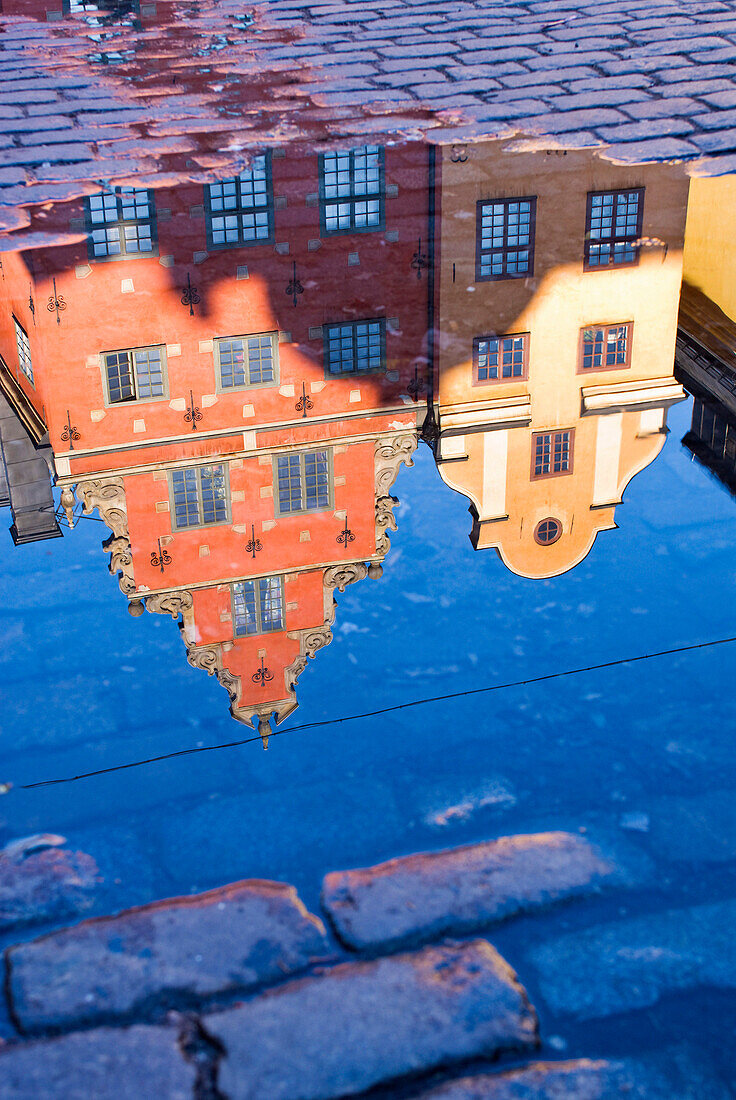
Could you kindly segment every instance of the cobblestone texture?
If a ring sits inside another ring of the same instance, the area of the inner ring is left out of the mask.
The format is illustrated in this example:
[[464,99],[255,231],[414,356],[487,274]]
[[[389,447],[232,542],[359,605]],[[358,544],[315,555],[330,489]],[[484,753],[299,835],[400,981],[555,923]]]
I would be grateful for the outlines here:
[[7,951],[7,988],[17,1023],[26,1033],[57,1027],[65,1029],[159,1011],[163,1007],[200,1000],[216,994],[244,991],[274,982],[301,970],[330,953],[321,921],[307,912],[294,890],[282,883],[253,881],[238,883],[202,894],[129,910],[112,917],[92,919]]
[[162,1100],[188,1100],[194,1096],[196,1069],[187,1063],[179,1050],[176,1031],[170,1028],[137,1026],[126,1030],[102,1029],[51,1040],[7,1047],[0,1052],[0,1093],[4,1100],[120,1100],[139,1100],[143,1097],[158,1097]]
[[223,1045],[227,1053],[219,1067],[218,1085],[231,1100],[319,1100],[331,1096],[348,1096],[411,1073],[513,1050],[526,1051],[536,1046],[536,1016],[510,967],[487,941],[477,940],[461,945],[444,945],[373,961],[344,964],[323,975],[288,984],[249,1003],[201,1019],[205,1032]]
[[[350,0],[330,5],[293,0],[258,0],[254,27],[245,23],[237,0],[209,0],[182,25],[166,24],[168,8],[161,2],[157,24],[109,23],[100,42],[99,26],[72,19],[49,23],[5,15],[0,86],[0,221],[6,230],[28,223],[18,204],[90,191],[105,179],[162,182],[170,172],[193,174],[207,167],[222,173],[239,166],[247,146],[304,136],[351,137],[429,134],[433,140],[459,141],[524,132],[567,145],[610,145],[615,159],[690,159],[736,152],[736,0],[676,0],[553,3],[549,0],[462,0],[450,7],[425,0]],[[25,196],[5,170],[23,170],[23,181],[35,185]],[[729,167],[716,156],[702,171],[717,173]]]
[[482,926],[568,898],[598,890],[607,880],[620,881],[613,866],[585,838],[561,832],[510,837],[457,849],[400,858],[369,869],[329,873],[323,882],[322,903],[340,939],[349,947],[386,949],[443,935],[466,935]]
[[[400,954],[386,955],[386,936],[369,943],[365,955],[349,961],[287,885],[252,880],[187,898],[171,898],[112,916],[85,921],[32,942],[13,945],[4,952],[2,986],[16,1027],[0,1045],[0,1094],[4,1100],[137,1100],[145,1096],[198,1100],[327,1100],[381,1087],[444,1100],[552,1100],[557,1097],[597,1100],[624,1094],[654,1100],[683,1096],[722,1100],[732,1094],[702,1052],[680,1041],[632,1058],[527,1063],[538,1047],[537,1015],[513,969],[487,940],[440,940],[458,923],[458,900],[482,910],[479,888],[484,870],[490,872],[489,895],[500,895],[517,881],[527,899],[550,896],[575,873],[609,876],[610,869],[587,843],[572,835],[552,833],[552,863],[518,858],[531,847],[525,836],[398,859],[353,878],[358,902],[364,902],[370,874],[411,883],[418,928],[440,942]],[[538,936],[524,937],[524,973],[537,971],[547,1009],[585,1014],[591,1000],[614,1012],[652,1004],[662,992],[690,987],[700,973],[717,986],[733,985],[733,952],[727,944],[734,911],[732,902],[586,928],[539,944]],[[393,920],[384,882],[377,899],[380,919]],[[33,852],[41,837],[14,842],[10,856]],[[494,922],[492,904],[471,923]],[[27,1029],[43,1028],[47,1038],[26,1038]],[[509,1070],[508,1058],[528,1064]],[[326,876],[339,885],[345,873]],[[619,890],[632,885],[618,875]]]

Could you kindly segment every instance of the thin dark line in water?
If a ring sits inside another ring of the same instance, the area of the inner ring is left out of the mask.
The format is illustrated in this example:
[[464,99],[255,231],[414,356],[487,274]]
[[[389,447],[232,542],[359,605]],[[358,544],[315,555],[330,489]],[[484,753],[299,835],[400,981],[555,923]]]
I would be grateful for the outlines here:
[[[281,730],[272,730],[270,737],[379,716],[418,706],[535,684],[556,679],[682,653],[691,652],[736,642],[736,636],[732,636],[614,660],[597,664],[555,672],[531,678],[413,700],[366,712],[289,727]],[[174,751],[170,753],[61,778],[42,780],[26,784],[19,784],[17,789],[24,790],[73,782],[189,755],[238,747],[262,740],[259,733],[252,737],[211,746],[202,746]]]

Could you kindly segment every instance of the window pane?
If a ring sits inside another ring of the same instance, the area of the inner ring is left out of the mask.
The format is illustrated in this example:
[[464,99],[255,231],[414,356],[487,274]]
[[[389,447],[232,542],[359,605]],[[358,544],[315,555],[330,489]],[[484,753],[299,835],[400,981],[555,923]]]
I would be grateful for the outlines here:
[[299,454],[277,456],[278,499],[279,513],[285,513],[302,510],[301,466]]
[[326,450],[308,454],[304,456],[305,470],[305,509],[314,510],[328,507],[329,503],[328,458]]
[[227,508],[225,492],[225,479],[224,466],[220,464],[212,466],[202,466],[199,471],[201,480],[202,502],[202,515],[204,524],[223,522],[227,520]]
[[383,352],[385,324],[382,318],[374,321],[364,321],[324,326],[325,340],[325,364],[329,374],[341,374],[378,371],[385,369]]
[[27,333],[14,316],[14,322],[18,359],[20,368],[29,380],[33,383],[33,372],[31,358],[30,345]]
[[255,583],[252,579],[234,583],[233,586],[234,636],[243,636],[258,633],[258,626],[256,604]]
[[587,265],[592,267],[634,263],[639,253],[635,243],[638,237],[644,190],[636,190],[628,192],[613,192],[591,193],[589,200],[585,250]]
[[268,154],[262,154],[253,159],[251,168],[238,176],[207,185],[207,205],[208,233],[211,244],[218,246],[234,246],[267,240],[271,237],[273,201]]
[[129,254],[154,253],[155,206],[152,194],[146,189],[118,187],[112,192],[88,197],[86,201],[88,219],[91,229],[88,239],[89,252],[93,258],[102,259]]
[[164,395],[163,358],[161,348],[155,347],[153,348],[137,349],[133,354],[135,365],[138,398],[148,398]]
[[545,435],[537,435],[535,443],[535,475],[539,476],[550,472],[551,436],[547,434]]
[[244,341],[240,338],[218,340],[218,347],[220,370],[220,380],[222,388],[228,388],[245,385],[245,356]]
[[133,380],[131,357],[129,352],[118,352],[105,354],[105,362],[107,377],[109,399],[110,403],[118,403],[135,399]]
[[520,277],[531,273],[533,264],[533,221],[536,198],[504,199],[478,203],[478,251],[476,261],[476,277],[496,279]]
[[198,525],[200,521],[198,492],[197,473],[196,469],[191,469],[176,470],[172,472],[172,481],[176,527],[180,528]]
[[273,339],[270,335],[249,337],[247,341],[247,348],[249,379],[251,385],[270,383],[274,381],[274,362]]
[[326,153],[322,159],[321,182],[322,211],[325,231],[330,232],[370,229],[381,225],[383,218],[384,182],[382,146],[365,145],[350,151]]
[[263,632],[278,630],[283,628],[283,613],[282,584],[281,577],[259,578],[260,627]]

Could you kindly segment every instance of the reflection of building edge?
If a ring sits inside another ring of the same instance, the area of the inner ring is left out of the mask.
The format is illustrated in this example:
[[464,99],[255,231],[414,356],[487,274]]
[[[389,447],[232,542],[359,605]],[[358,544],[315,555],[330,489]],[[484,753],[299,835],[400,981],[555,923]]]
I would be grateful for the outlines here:
[[117,575],[121,591],[131,600],[131,609],[142,609],[144,599],[147,611],[183,618],[180,626],[189,664],[217,677],[230,696],[232,717],[252,726],[254,717],[259,718],[259,730],[266,746],[271,716],[275,714],[276,722],[281,723],[297,706],[295,687],[309,659],[331,642],[336,606],[334,590],[343,591],[347,585],[368,576],[380,577],[380,563],[390,549],[388,532],[398,529],[393,510],[399,501],[388,492],[396,479],[401,464],[413,465],[412,455],[417,445],[416,433],[405,429],[376,437],[374,453],[375,519],[375,550],[368,566],[363,561],[323,563],[284,572],[309,572],[324,568],[324,616],[322,625],[288,632],[286,636],[299,641],[299,656],[284,671],[285,696],[267,704],[249,706],[243,699],[242,680],[224,666],[223,642],[197,646],[193,638],[193,594],[188,588],[155,591],[139,590],[135,582],[132,550],[129,536],[124,483],[121,477],[97,477],[72,483],[63,481],[62,504],[68,515],[72,514],[76,494],[88,515],[96,509],[112,533],[103,543],[103,549],[110,552],[109,570]]
[[[682,445],[736,497],[736,373],[697,341],[681,330],[677,340],[675,376],[694,398],[692,422],[691,428],[682,439]],[[714,419],[713,430],[718,426],[724,444],[716,449],[713,445],[713,439],[705,439],[702,430],[703,409],[710,410]]]

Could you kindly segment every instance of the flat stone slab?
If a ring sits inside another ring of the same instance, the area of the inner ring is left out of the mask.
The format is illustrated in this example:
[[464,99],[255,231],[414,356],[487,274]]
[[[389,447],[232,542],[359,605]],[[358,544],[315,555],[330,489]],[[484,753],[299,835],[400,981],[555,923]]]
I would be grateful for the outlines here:
[[715,1080],[711,1074],[704,1075],[688,1060],[686,1065],[679,1064],[676,1055],[672,1065],[667,1068],[638,1059],[625,1059],[613,1061],[594,1061],[586,1059],[562,1062],[538,1062],[521,1069],[493,1074],[489,1073],[460,1078],[420,1094],[415,1100],[611,1100],[622,1097],[632,1100],[673,1100],[677,1097],[696,1097],[700,1100],[729,1100],[730,1092],[723,1083]]
[[0,1092],[4,1100],[138,1100],[144,1097],[158,1097],[162,1100],[187,1100],[194,1096],[195,1068],[184,1060],[177,1043],[177,1033],[173,1028],[136,1026],[129,1029],[98,1029],[53,1039],[0,1048]]
[[98,879],[98,870],[94,860],[84,853],[67,850],[57,846],[64,843],[64,838],[42,835],[17,841],[0,850],[0,932],[45,921],[60,921],[75,916],[91,906]]
[[584,894],[615,878],[616,868],[589,842],[579,835],[559,832],[508,837],[453,849],[398,858],[368,869],[329,873],[323,881],[322,903],[341,941],[353,948],[381,947],[385,948],[471,932],[490,923],[567,898]]
[[253,880],[236,883],[192,897],[176,898],[124,911],[116,916],[91,920],[7,950],[9,1001],[19,1029],[29,1032],[50,1028],[68,1028],[160,1010],[165,1007],[194,1004],[210,995],[253,989],[304,969],[316,958],[324,958],[329,952],[323,923],[307,911],[293,888],[281,883]]
[[373,961],[342,964],[320,976],[306,978],[268,992],[241,1006],[201,1018],[205,1031],[224,1046],[226,1053],[220,1064],[218,1086],[230,1100],[308,1100],[359,1093],[375,1085],[479,1056],[493,1057],[501,1051],[532,1048],[536,1043],[536,1016],[513,971],[488,942],[478,939],[463,945],[444,945]]
[[548,941],[530,951],[531,962],[538,969],[542,995],[553,1011],[587,1019],[598,1018],[652,1005],[665,993],[704,986],[736,988],[736,899],[715,904],[668,911],[593,927]]

